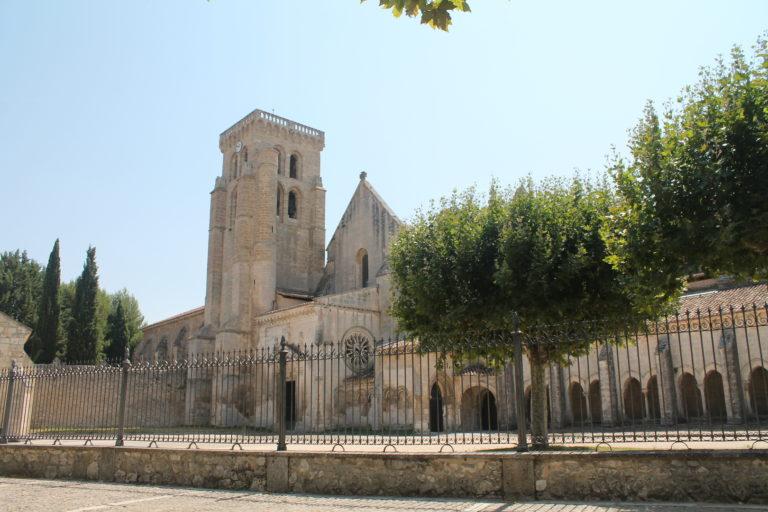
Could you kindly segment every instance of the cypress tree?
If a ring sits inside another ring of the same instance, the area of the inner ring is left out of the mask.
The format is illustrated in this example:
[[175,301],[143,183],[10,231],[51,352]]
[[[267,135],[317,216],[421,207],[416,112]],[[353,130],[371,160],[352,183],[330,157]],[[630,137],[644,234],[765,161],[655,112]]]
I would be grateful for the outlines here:
[[124,355],[126,346],[128,346],[130,338],[126,315],[122,302],[119,298],[114,298],[112,305],[113,310],[110,314],[107,321],[107,329],[106,338],[110,342],[105,352],[107,359],[111,361],[121,361]]
[[44,277],[42,292],[39,307],[38,318],[31,343],[32,350],[30,355],[35,363],[50,363],[60,354],[61,348],[60,313],[59,291],[60,285],[60,269],[59,240],[57,239],[50,254]]
[[75,295],[71,313],[71,317],[68,327],[68,335],[66,357],[69,362],[94,363],[98,360],[100,335],[97,314],[98,276],[98,270],[95,258],[95,248],[89,247],[82,274],[77,278],[75,289]]

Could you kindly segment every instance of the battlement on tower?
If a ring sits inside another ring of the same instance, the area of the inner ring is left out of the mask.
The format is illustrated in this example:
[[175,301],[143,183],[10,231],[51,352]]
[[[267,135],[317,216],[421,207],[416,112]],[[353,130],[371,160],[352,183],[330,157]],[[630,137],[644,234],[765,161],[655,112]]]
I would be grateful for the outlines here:
[[263,126],[282,131],[287,135],[299,136],[303,138],[311,139],[323,146],[324,146],[324,132],[280,116],[257,109],[247,115],[220,134],[220,147],[227,146],[227,140],[236,136],[244,130],[255,124],[262,124]]

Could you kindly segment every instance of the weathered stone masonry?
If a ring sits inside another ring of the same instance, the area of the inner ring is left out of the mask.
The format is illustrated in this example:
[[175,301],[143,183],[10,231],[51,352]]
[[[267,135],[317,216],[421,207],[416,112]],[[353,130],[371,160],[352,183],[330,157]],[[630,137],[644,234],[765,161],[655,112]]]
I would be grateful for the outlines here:
[[760,504],[768,503],[768,450],[723,451],[699,451],[552,453],[424,454],[363,454],[268,452],[234,452],[222,450],[178,450],[134,448],[24,446],[0,446],[0,475],[14,477],[90,480],[124,483],[154,484],[263,491],[330,494],[477,497],[502,497],[506,499],[683,501],[736,502]]

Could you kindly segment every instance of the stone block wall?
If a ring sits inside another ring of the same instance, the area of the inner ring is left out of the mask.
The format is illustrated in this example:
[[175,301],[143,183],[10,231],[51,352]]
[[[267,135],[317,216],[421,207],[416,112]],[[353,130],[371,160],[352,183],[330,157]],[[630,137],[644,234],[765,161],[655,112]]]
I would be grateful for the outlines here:
[[294,492],[343,495],[382,495],[460,497],[502,497],[509,500],[649,501],[706,502],[768,504],[768,450],[725,451],[597,452],[578,453],[574,452],[479,454],[422,454],[259,452],[237,452],[218,450],[176,450],[137,448],[0,445],[0,476],[86,480],[280,492]]
[[[65,373],[42,377],[35,382],[31,419],[31,429],[36,430],[54,430],[76,428],[115,428],[117,424],[120,378],[120,368],[109,368],[94,374],[92,366],[89,373],[78,373],[76,367],[68,367]],[[185,415],[185,399],[187,383],[187,370],[177,370],[132,372],[129,377],[126,399],[126,426],[159,427],[181,426],[189,423]]]
[[18,322],[4,313],[0,311],[0,371],[10,368],[12,360],[16,360],[21,366],[28,366],[32,362],[24,350],[24,345],[31,334],[32,329]]
[[[24,346],[33,330],[0,311],[0,429],[2,429],[2,423],[5,413],[6,403],[8,395],[9,378],[12,362],[16,362],[19,368],[17,375],[21,376],[24,368],[31,367],[32,361],[24,350]],[[21,434],[26,433],[29,427],[30,415],[33,395],[33,391],[29,384],[22,379],[17,379],[14,385],[11,398],[12,409],[11,420],[9,431]]]

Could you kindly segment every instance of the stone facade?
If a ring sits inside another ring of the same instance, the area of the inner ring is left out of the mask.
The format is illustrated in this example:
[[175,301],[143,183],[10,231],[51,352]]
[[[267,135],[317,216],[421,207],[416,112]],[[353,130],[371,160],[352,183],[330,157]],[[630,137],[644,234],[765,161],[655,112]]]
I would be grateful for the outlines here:
[[[24,350],[24,345],[33,331],[4,313],[0,311],[0,422],[4,419],[7,412],[10,418],[9,431],[23,435],[28,431],[31,417],[34,395],[34,391],[30,382],[20,378],[24,372],[31,368],[32,362]],[[8,378],[12,371],[14,375],[14,382],[12,387],[9,391],[10,382]],[[8,403],[12,404],[10,413],[5,409]],[[3,425],[0,423],[0,430]],[[0,433],[1,437],[5,433]]]
[[[147,326],[134,359],[154,360],[191,358],[197,355],[241,350],[254,351],[275,348],[284,337],[291,350],[318,350],[353,341],[358,344],[387,346],[385,340],[397,334],[397,324],[389,314],[391,290],[387,257],[390,243],[402,224],[361,172],[358,186],[325,248],[325,190],[322,185],[320,160],[325,141],[323,132],[257,109],[220,135],[222,170],[211,191],[207,280],[205,306]],[[663,425],[708,416],[734,423],[768,413],[768,375],[763,354],[767,352],[768,328],[764,309],[701,321],[692,312],[751,303],[764,304],[768,298],[766,284],[743,286],[713,280],[694,284],[682,301],[681,314],[626,345],[596,345],[588,355],[572,359],[569,366],[552,366],[547,373],[551,427],[558,429],[573,425],[598,424],[609,427],[650,419]],[[468,368],[440,381],[433,361],[383,356],[368,375],[351,377],[344,364],[321,366],[319,362],[289,367],[288,380],[301,383],[311,380],[293,400],[297,411],[296,428],[333,428],[344,425],[374,428],[395,427],[423,432],[430,430],[430,392],[438,388],[445,415],[437,423],[452,431],[483,429],[483,421],[510,429],[518,423],[511,394],[511,372]],[[194,374],[183,383],[185,418],[195,424],[272,426],[274,399],[267,386],[250,392],[258,394],[258,421],[233,409],[216,390],[238,380],[238,375]],[[404,380],[391,386],[386,376],[400,370]],[[483,403],[495,409],[484,421],[478,411]],[[312,410],[311,403],[321,400],[334,410]],[[526,360],[524,375],[531,375]],[[531,391],[526,377],[526,396]]]
[[189,357],[190,341],[195,333],[199,331],[204,325],[204,308],[201,307],[152,324],[144,329],[144,337],[137,347],[134,359],[149,361],[173,360],[182,361]]
[[[323,132],[257,109],[221,134],[222,170],[211,191],[206,298],[204,307],[146,326],[142,343],[137,347],[134,360],[184,359],[203,354],[276,347],[283,337],[291,346],[334,343],[354,334],[371,342],[394,336],[397,327],[388,313],[390,293],[387,259],[388,246],[402,223],[368,182],[364,173],[326,249],[325,244],[325,190],[322,185],[320,155],[325,143]],[[222,424],[216,393],[210,398],[203,409],[213,424]],[[214,385],[198,380],[188,383],[190,396],[203,389],[219,389]],[[187,399],[187,408],[201,408]]]

